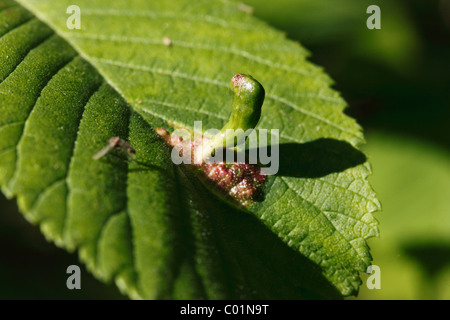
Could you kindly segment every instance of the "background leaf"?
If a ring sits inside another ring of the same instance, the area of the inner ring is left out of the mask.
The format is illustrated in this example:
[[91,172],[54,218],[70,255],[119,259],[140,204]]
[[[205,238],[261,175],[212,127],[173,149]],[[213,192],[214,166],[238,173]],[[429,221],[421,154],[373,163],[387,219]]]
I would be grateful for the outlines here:
[[345,112],[356,118],[366,131],[374,129],[425,139],[442,144],[447,148],[450,144],[450,134],[448,134],[448,120],[450,116],[448,84],[450,80],[448,71],[450,50],[449,33],[449,15],[447,1],[437,1],[403,0],[395,1],[379,0],[376,4],[380,7],[382,14],[382,29],[376,31],[367,29],[366,21],[369,16],[365,11],[374,2],[366,0],[356,2],[351,0],[319,0],[314,2],[303,0],[281,0],[277,2],[266,0],[247,0],[246,3],[254,6],[254,13],[275,27],[285,31],[290,38],[299,41],[314,53],[311,58],[313,62],[324,67],[329,75],[336,80],[336,88],[342,93],[350,106]]
[[[322,274],[344,295],[355,294],[360,284],[358,272],[366,269],[371,259],[365,239],[377,234],[376,222],[370,213],[378,209],[379,204],[366,180],[370,170],[364,156],[355,149],[363,140],[359,126],[342,113],[346,103],[329,86],[331,81],[321,70],[306,61],[306,51],[230,3],[203,1],[135,1],[112,6],[107,1],[81,2],[83,25],[82,31],[68,31],[65,24],[68,1],[20,1],[68,42],[70,46],[43,24],[9,2],[24,22],[12,24],[0,41],[4,79],[0,85],[2,122],[5,140],[0,161],[4,193],[18,197],[20,207],[28,219],[40,224],[45,236],[68,249],[79,249],[81,258],[97,276],[106,280],[115,279],[117,284],[132,297],[155,298],[263,298],[336,297],[336,292],[323,278]],[[262,82],[268,92],[260,127],[281,129],[281,163],[293,164],[267,183],[264,201],[251,206],[250,213],[237,211],[215,198],[187,172],[171,165],[167,146],[153,133],[152,127],[174,124],[192,128],[194,120],[203,120],[204,129],[223,126],[230,110],[226,86],[232,75],[239,72],[250,73]],[[125,163],[120,158],[108,157],[108,161],[92,161],[92,156],[112,136],[126,137],[137,151],[138,163]],[[167,35],[174,45],[167,48],[162,39]],[[9,16],[11,8],[1,13]]]
[[383,201],[383,213],[378,217],[383,228],[383,241],[374,241],[370,244],[374,254],[374,263],[381,268],[381,290],[370,290],[362,286],[358,299],[450,299],[449,281],[450,277],[450,221],[448,217],[450,202],[448,195],[450,188],[450,153],[439,145],[386,132],[374,132],[368,136],[368,144],[365,148],[377,173],[371,180]]
[[[416,27],[411,20],[411,11],[400,1],[378,0],[375,4],[380,7],[382,15],[382,28],[376,32],[370,32],[366,26],[367,19],[370,15],[366,13],[368,7],[375,3],[369,0],[356,1],[346,0],[338,0],[331,2],[327,0],[318,0],[313,2],[306,0],[281,0],[276,3],[266,0],[247,0],[243,2],[255,7],[255,14],[276,27],[287,32],[290,38],[301,40],[303,45],[316,47],[333,46],[336,66],[342,66],[348,59],[358,65],[363,58],[386,68],[392,68],[396,71],[403,74],[410,74],[410,70],[415,66],[422,50],[422,43]],[[320,54],[320,50],[316,50],[315,55]]]

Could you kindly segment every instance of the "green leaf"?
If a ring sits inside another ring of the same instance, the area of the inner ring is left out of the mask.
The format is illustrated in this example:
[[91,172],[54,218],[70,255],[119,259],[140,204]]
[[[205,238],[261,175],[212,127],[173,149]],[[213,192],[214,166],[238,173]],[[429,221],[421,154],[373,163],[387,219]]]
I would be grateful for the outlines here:
[[[377,224],[371,213],[379,208],[379,203],[367,181],[370,169],[363,154],[356,149],[364,139],[359,126],[342,112],[347,104],[330,86],[331,80],[320,69],[307,61],[307,51],[240,9],[238,5],[224,1],[132,1],[112,3],[104,0],[77,2],[81,9],[82,30],[69,30],[66,25],[68,1],[22,1],[21,4],[33,13],[41,22],[11,1],[1,2],[10,8],[0,12],[0,20],[15,14],[14,22],[6,23],[0,39],[0,185],[7,196],[16,196],[21,210],[30,221],[38,223],[47,238],[70,250],[79,250],[81,258],[94,274],[105,281],[114,280],[120,288],[132,298],[328,298],[357,293],[360,283],[359,272],[364,271],[371,261],[366,239],[378,234]],[[195,121],[203,120],[203,129],[223,127],[232,108],[226,87],[235,73],[249,73],[263,84],[267,93],[259,128],[280,129],[280,173],[269,178],[264,191],[265,198],[243,212],[217,198],[190,172],[171,163],[170,149],[152,128],[177,126],[192,128]],[[96,162],[91,158],[114,135],[129,141],[136,151],[137,162],[126,162],[116,153]],[[164,36],[171,40],[171,47],[163,43]]]

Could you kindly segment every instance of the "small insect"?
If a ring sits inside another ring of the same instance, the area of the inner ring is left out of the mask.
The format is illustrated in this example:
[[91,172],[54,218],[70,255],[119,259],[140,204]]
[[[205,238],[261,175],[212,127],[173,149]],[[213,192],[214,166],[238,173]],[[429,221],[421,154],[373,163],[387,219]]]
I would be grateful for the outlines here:
[[124,140],[119,137],[112,137],[108,140],[108,144],[92,157],[94,160],[98,160],[103,157],[107,155],[109,153],[114,149],[122,152],[126,154],[127,155],[129,160],[135,161],[135,157],[136,151],[131,146],[129,142]]

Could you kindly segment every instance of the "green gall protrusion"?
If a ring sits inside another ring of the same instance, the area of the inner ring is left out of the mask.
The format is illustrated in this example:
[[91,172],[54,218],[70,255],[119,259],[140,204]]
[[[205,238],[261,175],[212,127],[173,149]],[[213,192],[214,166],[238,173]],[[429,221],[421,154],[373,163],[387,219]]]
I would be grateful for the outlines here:
[[261,111],[265,96],[265,91],[262,85],[250,75],[238,74],[231,79],[230,88],[233,96],[232,111],[229,121],[222,129],[223,133],[227,129],[243,129],[244,131],[255,128],[261,116]]
[[[230,83],[230,89],[233,97],[232,106],[232,111],[228,122],[221,130],[219,134],[215,136],[204,150],[204,159],[209,158],[216,148],[224,148],[228,146],[242,143],[246,136],[245,132],[254,129],[260,120],[261,115],[261,111],[265,96],[265,91],[262,85],[250,75],[240,74],[236,74],[232,79]],[[226,131],[231,129],[233,131]]]

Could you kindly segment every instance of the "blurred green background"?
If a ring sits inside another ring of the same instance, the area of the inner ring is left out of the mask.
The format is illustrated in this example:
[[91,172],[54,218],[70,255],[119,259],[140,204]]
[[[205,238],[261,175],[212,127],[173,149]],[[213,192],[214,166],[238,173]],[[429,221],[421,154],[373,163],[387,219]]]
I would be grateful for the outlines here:
[[[364,147],[374,171],[371,181],[383,205],[383,211],[375,214],[380,223],[381,238],[369,240],[375,265],[381,267],[381,289],[369,290],[365,284],[368,275],[363,275],[363,283],[358,299],[450,299],[450,52],[450,0],[398,0],[394,1],[338,0],[243,0],[252,6],[256,15],[287,34],[289,38],[300,42],[313,53],[310,60],[323,67],[336,82],[334,86],[350,104],[346,113],[355,118],[364,127],[367,143]],[[92,278],[82,266],[82,290],[68,291],[65,284],[67,276],[65,270],[69,264],[79,264],[76,255],[67,253],[46,242],[37,228],[27,223],[17,211],[14,201],[7,201],[0,195],[0,249],[2,253],[0,267],[0,298],[79,299],[125,299],[113,285],[105,285]],[[381,9],[381,30],[366,29],[367,6],[377,4]]]

